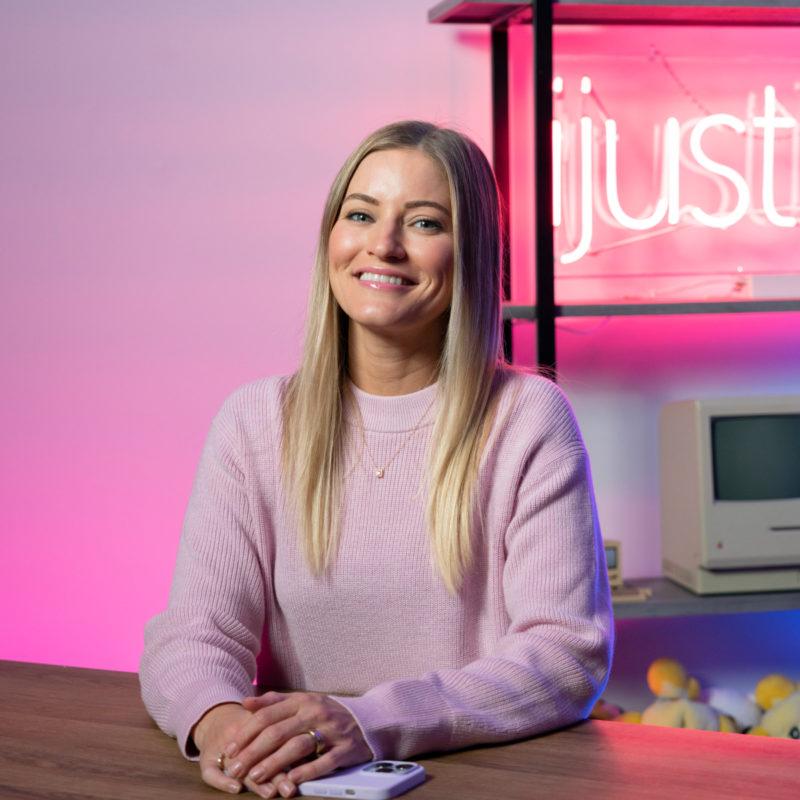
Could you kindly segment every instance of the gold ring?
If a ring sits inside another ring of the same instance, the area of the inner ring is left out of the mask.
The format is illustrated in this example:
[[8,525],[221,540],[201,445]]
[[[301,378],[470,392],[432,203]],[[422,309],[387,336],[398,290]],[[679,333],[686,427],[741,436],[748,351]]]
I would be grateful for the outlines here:
[[324,751],[326,743],[321,733],[317,730],[310,730],[304,732],[308,735],[311,736],[314,742],[314,756],[319,757]]
[[216,757],[216,762],[218,767],[220,771],[225,772],[225,768],[224,764],[225,754],[224,752],[219,752]]

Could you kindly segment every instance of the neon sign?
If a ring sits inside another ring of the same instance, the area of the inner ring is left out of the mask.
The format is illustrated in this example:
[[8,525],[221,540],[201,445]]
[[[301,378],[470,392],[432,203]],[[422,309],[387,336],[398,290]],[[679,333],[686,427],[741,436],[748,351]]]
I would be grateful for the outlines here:
[[[657,196],[642,216],[626,213],[619,190],[618,169],[619,136],[616,121],[606,114],[600,102],[596,102],[602,124],[598,127],[594,117],[583,111],[583,99],[596,98],[590,78],[581,79],[582,111],[578,125],[568,119],[564,110],[564,81],[556,76],[553,86],[555,115],[552,125],[553,161],[553,220],[566,243],[558,257],[562,264],[573,264],[591,252],[595,213],[612,225],[630,231],[645,232],[683,225],[696,225],[725,230],[748,215],[760,223],[783,228],[796,227],[798,219],[780,210],[775,199],[776,142],[780,131],[791,131],[791,203],[786,211],[798,211],[798,176],[800,172],[800,124],[779,102],[773,85],[765,86],[761,103],[762,113],[756,113],[757,97],[751,93],[745,120],[728,113],[711,114],[682,123],[672,116],[654,130],[654,154],[660,165],[660,183]],[[720,197],[718,208],[709,209],[690,202],[681,205],[681,168],[706,177],[713,182]],[[733,133],[744,142],[745,174],[708,154],[707,140],[712,131]],[[756,141],[762,148],[760,189],[753,189],[756,157]],[[579,171],[573,161],[580,160]],[[760,198],[760,208],[753,205]]]

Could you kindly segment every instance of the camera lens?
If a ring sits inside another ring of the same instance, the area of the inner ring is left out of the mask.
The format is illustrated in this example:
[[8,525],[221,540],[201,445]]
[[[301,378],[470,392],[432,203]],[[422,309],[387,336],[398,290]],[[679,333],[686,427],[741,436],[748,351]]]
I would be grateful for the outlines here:
[[413,764],[407,763],[401,763],[396,765],[396,770],[399,772],[407,771],[413,768]]

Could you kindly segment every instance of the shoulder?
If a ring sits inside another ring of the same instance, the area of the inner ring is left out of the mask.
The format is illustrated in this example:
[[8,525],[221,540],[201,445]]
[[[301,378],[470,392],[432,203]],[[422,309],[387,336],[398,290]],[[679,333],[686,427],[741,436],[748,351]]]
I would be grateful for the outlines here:
[[214,420],[214,425],[245,433],[249,431],[260,430],[280,423],[283,398],[290,376],[281,375],[263,378],[244,384],[233,391],[223,402]]
[[523,423],[549,427],[576,427],[575,415],[567,397],[554,381],[539,374],[506,367],[498,377],[498,410],[500,418],[507,417],[509,421],[519,420]]
[[240,386],[231,392],[223,403],[223,408],[229,407],[237,409],[245,409],[255,406],[260,406],[266,403],[281,403],[284,392],[291,376],[279,375],[257,379]]
[[506,367],[498,378],[495,409],[489,447],[516,459],[526,460],[535,454],[541,460],[557,460],[574,456],[583,457],[585,446],[572,408],[564,392],[550,379],[541,375]]

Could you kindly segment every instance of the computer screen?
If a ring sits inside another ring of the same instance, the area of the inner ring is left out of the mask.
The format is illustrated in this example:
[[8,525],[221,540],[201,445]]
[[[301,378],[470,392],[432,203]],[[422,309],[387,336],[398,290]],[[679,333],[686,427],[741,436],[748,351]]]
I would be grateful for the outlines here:
[[730,501],[771,500],[800,498],[800,414],[765,414],[764,415],[722,416],[711,419],[712,449],[715,500]]

